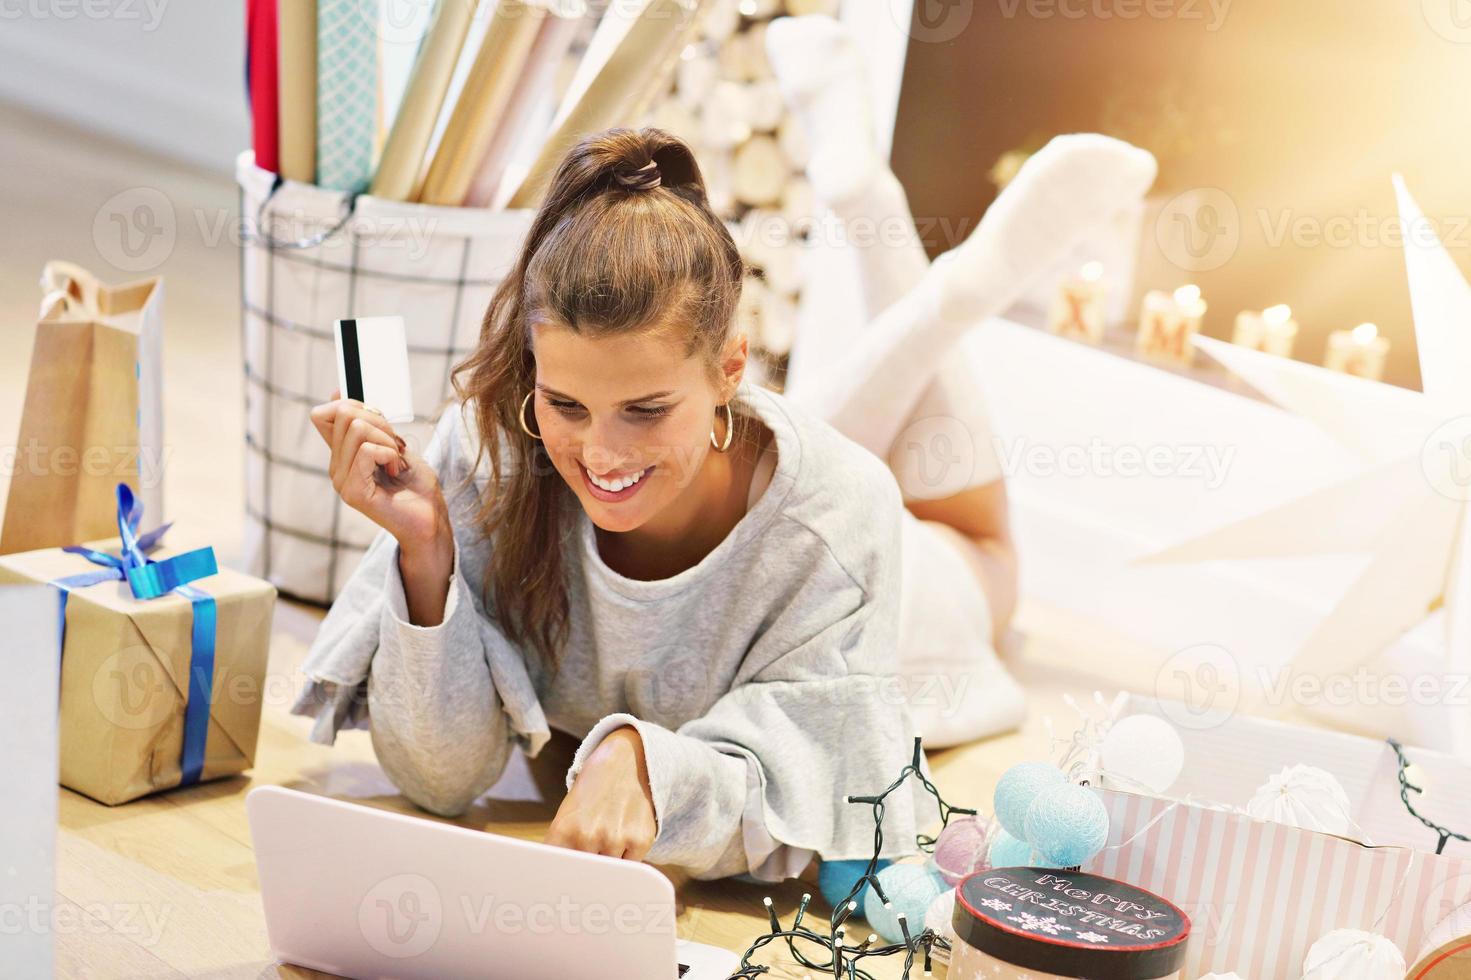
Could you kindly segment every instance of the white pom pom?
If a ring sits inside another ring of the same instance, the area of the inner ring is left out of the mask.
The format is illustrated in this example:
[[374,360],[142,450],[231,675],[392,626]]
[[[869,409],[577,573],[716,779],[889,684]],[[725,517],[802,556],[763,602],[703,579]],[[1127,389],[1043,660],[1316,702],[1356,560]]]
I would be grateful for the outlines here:
[[1116,775],[1143,785],[1153,792],[1163,794],[1177,779],[1184,766],[1184,748],[1178,732],[1168,721],[1153,715],[1139,714],[1124,717],[1110,727],[1101,744],[1101,760],[1105,775]]
[[1353,825],[1348,797],[1338,780],[1328,771],[1306,765],[1295,765],[1284,769],[1260,786],[1246,806],[1251,816],[1305,829],[1340,835],[1347,834]]
[[925,916],[924,927],[931,930],[948,941],[953,941],[952,925],[954,909],[956,901],[956,890],[951,888],[932,902]]
[[1328,932],[1312,945],[1303,963],[1304,980],[1403,980],[1407,969],[1403,956],[1395,944],[1382,936],[1362,930],[1339,929]]

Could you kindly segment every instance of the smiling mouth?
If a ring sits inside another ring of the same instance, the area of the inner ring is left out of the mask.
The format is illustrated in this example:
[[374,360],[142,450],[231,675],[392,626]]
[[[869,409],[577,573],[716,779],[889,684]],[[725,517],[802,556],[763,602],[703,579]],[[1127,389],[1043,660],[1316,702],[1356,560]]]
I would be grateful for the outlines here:
[[590,492],[598,499],[610,502],[621,501],[633,495],[643,485],[644,479],[652,470],[652,466],[637,472],[610,479],[596,476],[579,462],[578,464]]

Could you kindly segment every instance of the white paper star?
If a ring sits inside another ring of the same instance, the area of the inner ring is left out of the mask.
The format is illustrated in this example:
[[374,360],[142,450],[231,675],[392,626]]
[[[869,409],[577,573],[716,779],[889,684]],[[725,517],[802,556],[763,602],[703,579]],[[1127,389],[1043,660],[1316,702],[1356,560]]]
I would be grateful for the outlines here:
[[[1143,561],[1172,562],[1368,552],[1372,560],[1294,657],[1297,669],[1316,675],[1351,671],[1384,650],[1443,603],[1446,613],[1446,673],[1471,672],[1471,404],[1471,288],[1437,239],[1398,174],[1394,178],[1405,235],[1405,254],[1424,393],[1414,392],[1206,338],[1196,338],[1199,347],[1281,406],[1307,416],[1366,461],[1366,469],[1345,481],[1148,556]],[[1471,750],[1471,713],[1461,711],[1452,721],[1457,752]]]

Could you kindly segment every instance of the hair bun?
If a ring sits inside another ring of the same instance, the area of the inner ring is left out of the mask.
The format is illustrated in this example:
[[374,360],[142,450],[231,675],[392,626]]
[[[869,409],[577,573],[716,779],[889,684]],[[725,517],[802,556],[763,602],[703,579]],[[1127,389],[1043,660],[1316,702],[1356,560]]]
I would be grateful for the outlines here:
[[618,167],[613,172],[614,179],[625,188],[641,191],[652,190],[662,185],[662,173],[656,161],[651,158],[646,164],[637,168]]

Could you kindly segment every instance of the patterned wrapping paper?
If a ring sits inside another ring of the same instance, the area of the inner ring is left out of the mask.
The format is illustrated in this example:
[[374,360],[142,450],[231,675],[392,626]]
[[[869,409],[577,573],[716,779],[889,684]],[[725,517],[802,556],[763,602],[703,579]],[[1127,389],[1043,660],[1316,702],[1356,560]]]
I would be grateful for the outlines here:
[[1123,880],[1166,897],[1190,914],[1194,927],[1187,954],[1184,976],[1233,971],[1245,978],[1296,977],[1311,944],[1337,927],[1362,929],[1386,935],[1411,962],[1429,933],[1452,909],[1471,900],[1471,859],[1398,846],[1371,847],[1348,839],[1260,820],[1228,811],[1110,790],[1098,790],[1110,814],[1110,837],[1104,850],[1084,870]]
[[371,179],[377,114],[378,73],[376,25],[359,0],[319,0],[317,7],[316,134],[316,183],[323,188],[356,193],[364,189]]

